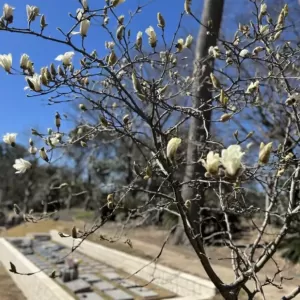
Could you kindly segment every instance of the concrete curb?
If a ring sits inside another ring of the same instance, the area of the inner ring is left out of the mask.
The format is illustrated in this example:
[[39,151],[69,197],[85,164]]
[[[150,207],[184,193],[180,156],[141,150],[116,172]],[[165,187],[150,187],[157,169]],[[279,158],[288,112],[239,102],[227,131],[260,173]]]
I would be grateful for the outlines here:
[[[216,295],[216,290],[213,284],[208,280],[204,279],[179,271],[163,266],[159,264],[151,263],[151,261],[136,257],[114,249],[108,248],[98,244],[85,240],[77,250],[93,258],[106,263],[116,268],[121,269],[130,274],[134,274],[138,271],[138,277],[153,283],[161,287],[171,291],[185,298],[179,298],[177,299],[194,300],[205,300],[210,299]],[[61,238],[56,230],[51,230],[50,233],[52,240],[70,248],[79,244],[82,239]]]
[[[30,300],[74,300],[74,297],[71,296],[43,272],[40,272],[30,276],[24,275],[20,275],[9,272],[10,276],[11,276],[15,283],[23,293],[26,298]],[[0,259],[1,263],[5,266],[7,270],[10,268],[10,260],[16,267],[18,272],[23,273],[30,273],[39,271],[39,269],[31,262],[20,252],[4,238],[0,238]]]

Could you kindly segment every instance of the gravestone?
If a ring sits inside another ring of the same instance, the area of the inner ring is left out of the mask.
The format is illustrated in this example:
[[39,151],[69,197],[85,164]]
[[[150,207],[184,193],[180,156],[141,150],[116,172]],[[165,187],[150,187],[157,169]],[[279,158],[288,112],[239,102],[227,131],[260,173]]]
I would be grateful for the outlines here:
[[135,298],[131,295],[122,290],[118,289],[114,290],[105,291],[105,295],[106,294],[112,298],[112,299],[117,300],[131,300]]
[[133,288],[129,288],[130,291],[136,294],[144,299],[154,297],[159,295],[156,292],[144,287],[135,287]]
[[77,280],[70,281],[66,283],[64,283],[66,287],[72,291],[74,293],[82,293],[91,291],[91,286],[85,281],[81,279],[75,279]]
[[102,272],[102,275],[108,279],[110,280],[114,280],[121,279],[121,277],[118,273],[114,272]]
[[138,284],[133,281],[125,279],[123,279],[116,282],[123,287],[128,288],[137,287]]
[[80,293],[76,296],[80,299],[78,300],[104,300],[104,298],[103,298],[99,295],[93,292],[89,292],[91,293]]
[[103,291],[112,290],[116,288],[115,286],[110,283],[106,281],[103,281],[99,282],[95,283],[94,282],[93,287],[99,289],[97,290]]
[[91,284],[101,281],[101,279],[97,276],[93,274],[89,273],[86,273],[79,276],[79,277],[87,282]]

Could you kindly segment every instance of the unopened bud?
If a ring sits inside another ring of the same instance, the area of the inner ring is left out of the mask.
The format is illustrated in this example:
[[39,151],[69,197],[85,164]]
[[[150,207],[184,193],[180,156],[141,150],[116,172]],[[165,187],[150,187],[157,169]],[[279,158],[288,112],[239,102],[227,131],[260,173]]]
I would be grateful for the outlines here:
[[83,104],[79,104],[79,109],[83,111],[87,111],[87,109],[85,105]]

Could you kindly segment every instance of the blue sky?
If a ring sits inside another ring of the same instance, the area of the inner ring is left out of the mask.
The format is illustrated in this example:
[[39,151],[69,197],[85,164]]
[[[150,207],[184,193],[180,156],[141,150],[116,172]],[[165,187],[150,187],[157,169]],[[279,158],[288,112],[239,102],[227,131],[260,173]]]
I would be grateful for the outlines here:
[[[70,107],[66,105],[60,105],[48,106],[47,96],[28,98],[24,89],[26,83],[23,76],[15,75],[7,75],[2,68],[0,74],[1,101],[0,118],[0,137],[7,132],[15,132],[19,134],[18,139],[20,143],[26,144],[30,135],[30,128],[35,128],[45,133],[48,127],[54,127],[54,115],[57,110],[62,114],[70,112]],[[54,60],[56,56],[70,50],[66,47],[34,37],[8,33],[0,31],[1,41],[0,54],[13,53],[13,66],[19,70],[19,60],[22,53],[27,53],[35,64],[35,70],[39,72],[40,68],[53,62],[58,65]],[[6,2],[15,8],[13,28],[26,28],[27,24],[26,17],[26,4],[39,6],[41,13],[46,15],[46,20],[49,25],[45,31],[46,34],[57,37],[62,37],[55,28],[59,27],[66,31],[74,24],[68,13],[75,13],[79,5],[79,0],[33,0],[29,2],[22,0],[10,0]],[[183,9],[184,0],[155,0],[151,1],[137,0],[128,0],[117,8],[117,15],[124,14],[126,19],[129,11],[136,7],[138,3],[150,2],[149,6],[139,15],[135,19],[130,27],[133,38],[140,29],[143,33],[148,26],[156,27],[156,13],[160,11],[166,20],[166,35],[172,36],[177,25],[178,19]],[[109,40],[103,33],[103,28],[93,23],[89,32],[86,45],[89,52],[96,48],[100,57],[104,55],[104,41]],[[236,13],[241,13],[245,0],[227,0],[224,18],[224,27],[226,31],[231,28],[233,18]],[[191,17],[185,16],[183,24],[186,32],[195,35],[198,30],[198,25]],[[200,16],[203,1],[193,1],[193,11]],[[99,3],[103,4],[105,0],[89,0],[90,8],[99,8]],[[33,23],[32,29],[39,30],[39,19]],[[62,126],[62,131],[70,126],[65,121]],[[76,54],[73,61],[79,61],[80,55]],[[0,1],[1,7],[6,1]],[[80,36],[75,37],[80,43]],[[115,23],[110,27],[114,30]]]

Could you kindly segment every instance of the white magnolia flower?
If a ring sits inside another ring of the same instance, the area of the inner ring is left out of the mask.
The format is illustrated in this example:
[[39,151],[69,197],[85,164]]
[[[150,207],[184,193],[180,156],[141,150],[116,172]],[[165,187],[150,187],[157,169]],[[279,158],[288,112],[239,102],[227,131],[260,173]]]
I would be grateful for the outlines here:
[[259,158],[259,162],[262,164],[267,164],[269,160],[272,150],[272,145],[273,143],[271,142],[265,145],[263,142],[260,145]]
[[15,146],[17,133],[7,133],[7,134],[3,136],[3,139],[4,143],[11,145],[11,146]]
[[249,50],[245,49],[243,49],[239,54],[240,57],[245,58],[250,56],[250,54]]
[[56,61],[60,61],[64,64],[62,65],[69,66],[71,63],[71,61],[73,57],[76,54],[72,51],[68,52],[67,52],[63,54],[59,55],[55,58]]
[[213,151],[210,151],[207,156],[206,161],[203,159],[201,159],[201,162],[204,167],[207,171],[209,173],[213,175],[218,173],[218,170],[220,162],[220,157],[218,153],[214,153]]
[[28,64],[29,60],[29,56],[26,54],[22,54],[20,61],[20,68],[25,69],[27,69]]
[[52,137],[51,139],[50,137],[50,145],[54,147],[58,144],[60,143],[60,139],[56,137]]
[[81,0],[81,1],[83,8],[87,10],[88,8],[88,0]]
[[171,138],[167,145],[167,149],[166,151],[167,157],[170,161],[174,161],[177,151],[180,145],[182,140],[180,138],[174,137],[175,138]]
[[186,38],[184,46],[184,48],[190,48],[192,44],[193,40],[193,36],[189,34]]
[[26,169],[30,169],[32,165],[31,164],[30,162],[25,160],[21,158],[15,160],[15,164],[13,166],[17,171],[14,173],[24,173],[28,170]]
[[39,8],[36,6],[34,6],[26,5],[27,18],[28,22],[34,21],[37,16],[39,15]]
[[82,37],[86,37],[90,26],[90,21],[87,19],[85,19],[80,22],[80,31],[78,32],[72,32],[72,35],[76,35],[80,34]]
[[157,39],[156,34],[153,27],[151,26],[150,26],[145,30],[147,31],[145,31],[149,38],[148,39],[149,43],[151,47],[155,48],[157,43]]
[[15,8],[10,6],[6,3],[5,3],[3,7],[3,16],[6,21],[8,21],[8,23],[12,23],[13,21],[13,12]]
[[76,17],[78,21],[81,21],[84,17],[84,9],[80,8],[79,7],[76,11]]
[[258,91],[260,82],[257,79],[255,82],[251,82],[247,89],[245,93],[247,94],[251,94]]
[[238,145],[232,145],[227,148],[228,149],[223,149],[222,152],[221,158],[220,160],[226,171],[228,175],[233,176],[235,176],[238,171],[241,167],[241,160],[243,156],[245,153],[241,151],[241,147]]
[[135,45],[136,45],[137,49],[141,50],[142,44],[142,34],[143,34],[140,30],[137,34]]
[[28,150],[30,154],[35,155],[37,153],[38,149],[36,147],[32,146],[30,146],[30,148]]
[[32,77],[26,76],[25,78],[29,86],[25,87],[24,90],[30,89],[35,91],[37,92],[41,91],[41,76],[39,74],[35,73]]
[[2,54],[4,55],[0,55],[0,66],[3,67],[6,72],[10,73],[10,71],[12,64],[12,54]]

